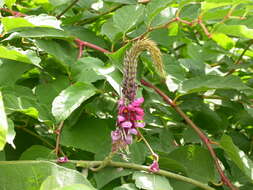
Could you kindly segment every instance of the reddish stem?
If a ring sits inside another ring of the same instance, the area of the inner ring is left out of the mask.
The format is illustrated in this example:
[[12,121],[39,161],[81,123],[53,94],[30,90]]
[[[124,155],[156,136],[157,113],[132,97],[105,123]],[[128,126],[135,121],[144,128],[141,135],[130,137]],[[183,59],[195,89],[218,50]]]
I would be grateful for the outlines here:
[[176,111],[186,122],[189,126],[193,128],[193,130],[197,133],[199,137],[206,146],[212,157],[215,163],[215,165],[223,183],[228,186],[231,190],[237,190],[237,189],[230,181],[225,175],[221,167],[218,159],[215,152],[212,147],[211,145],[211,141],[209,139],[193,122],[181,109],[182,108],[178,107],[176,103],[171,100],[168,96],[159,89],[150,83],[144,80],[140,80],[143,85],[153,89],[157,94],[161,96],[166,103],[173,107]]
[[10,13],[12,16],[20,17],[24,17],[28,15],[25,14],[20,12],[15,11],[5,8],[0,8],[0,10]]
[[76,38],[75,41],[77,44],[79,48],[79,53],[78,57],[79,59],[82,55],[83,47],[85,46],[89,47],[93,49],[95,49],[101,52],[110,54],[111,52],[98,46],[88,42],[80,40],[79,38]]

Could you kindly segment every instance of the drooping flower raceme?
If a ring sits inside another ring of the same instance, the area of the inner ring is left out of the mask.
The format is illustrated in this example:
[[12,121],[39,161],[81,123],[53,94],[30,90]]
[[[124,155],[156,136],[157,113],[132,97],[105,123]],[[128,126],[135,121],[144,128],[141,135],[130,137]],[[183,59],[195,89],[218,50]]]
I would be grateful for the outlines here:
[[[143,39],[134,43],[131,49],[127,51],[124,60],[124,67],[122,87],[122,93],[123,95],[119,101],[118,106],[117,126],[116,130],[111,132],[112,144],[112,152],[116,152],[121,149],[123,149],[133,142],[133,135],[140,135],[137,128],[142,128],[145,126],[144,117],[144,111],[141,106],[144,101],[144,98],[136,98],[137,90],[138,86],[136,82],[137,66],[138,61],[138,57],[142,51],[147,50],[150,54],[156,67],[159,74],[164,77],[165,75],[163,68],[161,53],[155,42],[148,39]],[[158,160],[158,156],[155,158],[153,163],[150,167],[150,171],[155,172],[159,170]],[[151,150],[153,157],[155,153]]]

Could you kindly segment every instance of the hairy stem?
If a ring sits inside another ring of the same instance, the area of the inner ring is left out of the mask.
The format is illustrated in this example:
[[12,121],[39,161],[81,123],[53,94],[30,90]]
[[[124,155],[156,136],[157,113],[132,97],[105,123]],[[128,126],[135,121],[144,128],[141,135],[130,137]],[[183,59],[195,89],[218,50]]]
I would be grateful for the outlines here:
[[193,122],[181,109],[182,108],[178,107],[176,103],[171,100],[168,96],[159,89],[150,83],[144,80],[140,80],[143,85],[153,89],[156,93],[162,97],[164,101],[175,109],[175,110],[186,122],[198,135],[199,137],[206,146],[212,157],[215,163],[215,165],[223,183],[228,186],[231,190],[237,190],[237,189],[230,181],[225,175],[222,169],[216,154],[211,145],[212,143],[209,139]]

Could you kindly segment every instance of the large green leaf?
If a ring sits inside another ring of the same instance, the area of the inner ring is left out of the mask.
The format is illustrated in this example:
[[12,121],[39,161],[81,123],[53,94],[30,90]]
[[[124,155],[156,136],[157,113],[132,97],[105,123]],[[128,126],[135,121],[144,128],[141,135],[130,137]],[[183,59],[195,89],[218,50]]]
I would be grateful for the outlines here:
[[239,77],[234,76],[230,76],[224,77],[220,76],[208,75],[210,76],[205,76],[195,77],[185,81],[182,83],[181,92],[185,93],[189,93],[196,92],[205,91],[211,89],[226,89],[245,90],[252,90],[244,84],[240,79]]
[[113,21],[115,26],[120,29],[123,33],[126,33],[128,30],[137,25],[140,20],[143,19],[144,7],[145,6],[139,5],[127,5],[129,6],[125,6],[117,10],[113,16]]
[[154,174],[151,174],[143,172],[136,172],[133,174],[133,178],[135,181],[136,186],[141,189],[152,190],[173,190],[173,189],[170,184],[167,178],[163,176],[159,176]]
[[247,177],[253,181],[253,174],[252,167],[253,169],[253,164],[252,160],[250,160],[248,156],[234,144],[231,137],[226,135],[223,135],[220,141],[220,144],[221,146],[228,156],[230,160],[232,160],[237,166]]
[[5,161],[0,161],[0,189],[7,189],[18,190],[22,189],[33,190],[38,190],[44,180],[48,178],[48,176],[54,176],[58,184],[62,187],[67,185],[78,184],[82,184],[87,185],[90,189],[94,190],[94,189],[89,182],[83,175],[76,171],[59,166],[56,164],[46,161],[9,161],[11,162]]
[[26,55],[22,52],[20,52],[16,50],[9,49],[3,46],[0,46],[0,58],[8,59],[21,62],[28,63],[32,63],[32,62],[27,55]]
[[76,62],[77,56],[77,49],[69,44],[68,42],[59,40],[55,40],[37,39],[36,42],[37,47],[45,51],[51,55],[52,55],[58,60],[59,60],[67,65],[70,64],[74,64],[72,63]]
[[5,32],[8,32],[12,30],[17,28],[30,27],[34,27],[38,26],[43,27],[52,27],[54,28],[61,29],[60,26],[61,22],[55,18],[55,17],[43,14],[42,15],[34,16],[28,16],[24,18],[18,17],[3,17],[1,20],[4,27]]
[[215,32],[223,33],[229,35],[237,37],[241,38],[240,37],[252,39],[253,37],[253,29],[249,29],[247,26],[243,25],[232,25],[220,24],[216,26],[214,30],[215,30]]
[[30,27],[25,27],[21,28],[17,28],[13,30],[15,32],[11,34],[9,38],[5,39],[5,40],[19,37],[30,38],[57,38],[62,39],[71,38],[71,36],[67,33],[64,31],[58,29],[45,27],[35,27],[31,29]]
[[4,147],[6,143],[8,131],[8,124],[7,117],[5,111],[4,102],[3,104],[3,99],[1,91],[0,92],[0,151],[3,150]]
[[80,106],[83,102],[91,97],[96,94],[96,88],[92,85],[87,83],[77,82],[64,90],[55,98],[52,104],[52,113],[56,119],[58,121],[62,121],[68,118],[73,111]]

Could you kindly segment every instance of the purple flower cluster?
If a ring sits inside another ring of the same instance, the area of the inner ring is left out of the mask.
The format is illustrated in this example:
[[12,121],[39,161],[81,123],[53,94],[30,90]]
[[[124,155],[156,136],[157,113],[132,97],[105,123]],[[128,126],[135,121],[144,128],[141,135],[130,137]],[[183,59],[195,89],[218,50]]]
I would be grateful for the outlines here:
[[144,98],[137,98],[129,104],[127,106],[125,102],[122,98],[119,102],[118,115],[117,120],[117,124],[118,128],[114,131],[111,132],[112,142],[114,146],[113,149],[117,150],[119,148],[123,148],[128,145],[132,143],[132,136],[138,134],[137,128],[141,128],[145,126],[145,124],[143,121],[144,114],[144,110],[141,107],[142,103],[144,102]]

